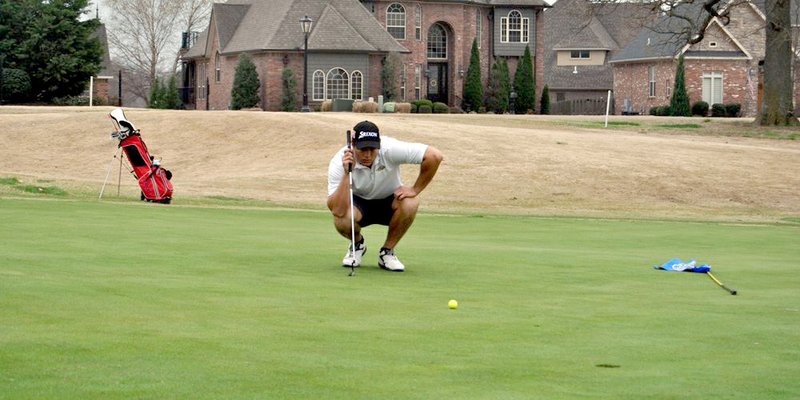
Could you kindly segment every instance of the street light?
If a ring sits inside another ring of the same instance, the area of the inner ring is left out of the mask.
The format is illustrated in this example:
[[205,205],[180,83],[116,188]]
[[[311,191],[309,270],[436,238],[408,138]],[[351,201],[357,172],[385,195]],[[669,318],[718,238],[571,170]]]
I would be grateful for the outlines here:
[[308,105],[307,82],[308,58],[308,37],[312,27],[313,21],[310,17],[306,15],[300,19],[301,28],[304,34],[304,53],[303,96],[303,104],[300,112],[309,112],[310,110]]
[[516,92],[512,90],[509,96],[510,100],[510,112],[511,114],[515,114],[515,103],[517,98],[517,94]]

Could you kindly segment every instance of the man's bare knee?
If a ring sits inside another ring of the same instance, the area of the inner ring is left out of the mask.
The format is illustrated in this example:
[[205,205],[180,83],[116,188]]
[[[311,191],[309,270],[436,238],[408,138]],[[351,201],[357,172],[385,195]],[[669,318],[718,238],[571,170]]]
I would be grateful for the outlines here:
[[405,198],[401,200],[395,199],[393,203],[393,209],[399,212],[404,215],[413,215],[417,212],[419,205],[419,198]]

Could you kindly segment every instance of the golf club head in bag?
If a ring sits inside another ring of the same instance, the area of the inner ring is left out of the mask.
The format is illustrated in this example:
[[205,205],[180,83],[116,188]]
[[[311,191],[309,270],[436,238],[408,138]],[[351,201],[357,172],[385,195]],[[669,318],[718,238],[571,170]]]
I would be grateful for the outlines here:
[[146,201],[170,204],[173,194],[173,187],[170,180],[173,174],[161,166],[160,160],[154,161],[140,135],[140,131],[134,127],[133,123],[127,120],[121,108],[116,108],[109,114],[115,126],[116,131],[111,136],[119,140],[119,146],[124,152],[134,175],[137,180],[141,190],[141,199]]

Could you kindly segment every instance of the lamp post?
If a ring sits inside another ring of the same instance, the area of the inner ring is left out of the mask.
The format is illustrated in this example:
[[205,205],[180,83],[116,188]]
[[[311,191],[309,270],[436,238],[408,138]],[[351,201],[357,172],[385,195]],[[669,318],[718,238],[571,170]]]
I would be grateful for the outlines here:
[[509,96],[510,102],[509,100],[510,106],[509,105],[510,112],[511,114],[515,114],[515,103],[517,98],[517,94],[516,92],[512,90]]
[[300,19],[301,28],[304,34],[304,59],[303,82],[303,104],[300,112],[309,112],[310,110],[308,105],[307,82],[308,58],[308,38],[313,22],[313,20],[307,15]]

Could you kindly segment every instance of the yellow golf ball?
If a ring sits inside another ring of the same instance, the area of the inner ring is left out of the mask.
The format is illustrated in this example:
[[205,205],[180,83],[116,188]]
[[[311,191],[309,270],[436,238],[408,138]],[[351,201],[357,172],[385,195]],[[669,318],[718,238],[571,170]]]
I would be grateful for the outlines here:
[[452,299],[448,301],[448,307],[451,309],[455,309],[458,307],[458,303],[456,300]]

